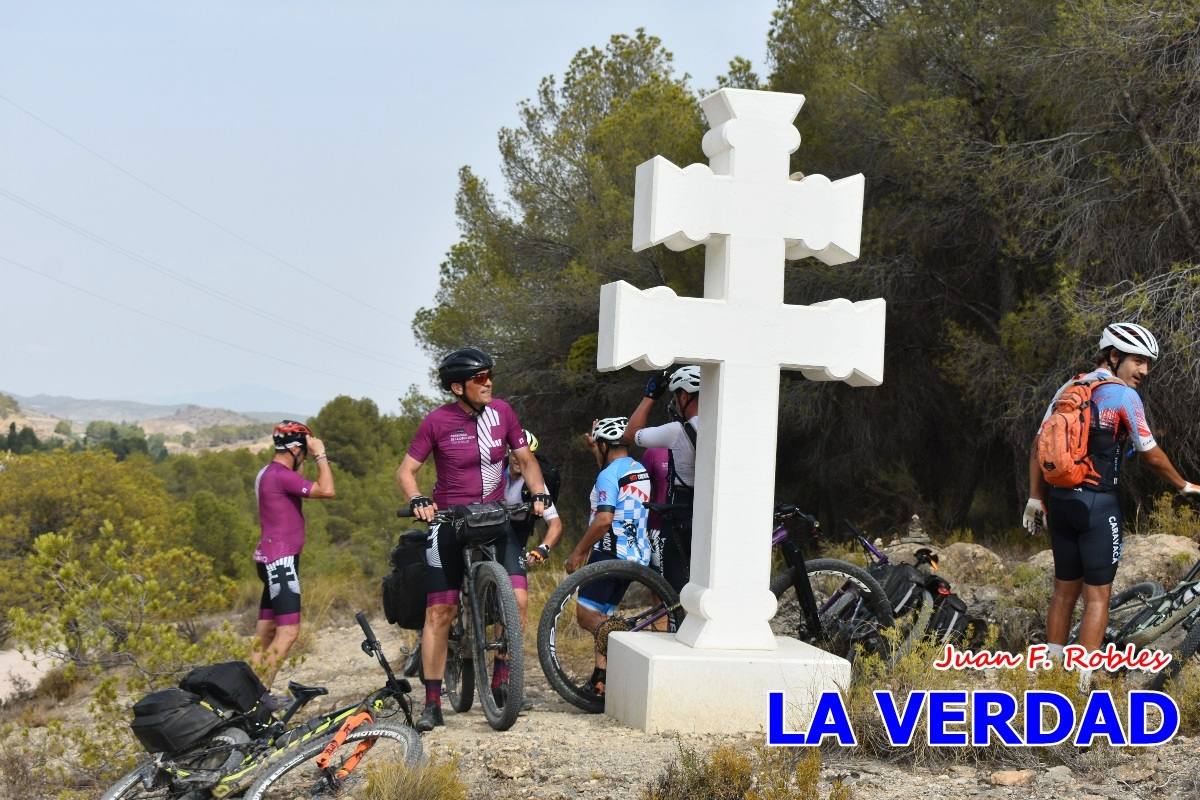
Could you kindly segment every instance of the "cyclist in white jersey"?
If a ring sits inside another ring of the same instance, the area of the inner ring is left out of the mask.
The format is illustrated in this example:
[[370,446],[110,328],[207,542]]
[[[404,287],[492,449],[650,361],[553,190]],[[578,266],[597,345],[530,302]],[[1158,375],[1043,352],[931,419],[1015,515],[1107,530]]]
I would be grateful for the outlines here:
[[[631,416],[622,440],[625,444],[635,444],[644,448],[664,447],[670,451],[668,470],[669,481],[667,502],[691,507],[694,492],[696,440],[699,422],[701,371],[699,366],[689,365],[678,368],[668,376],[666,372],[650,377],[643,398]],[[687,579],[691,537],[690,512],[663,524],[664,531],[669,531],[669,541],[663,548],[663,575],[677,591],[681,591]],[[673,420],[660,426],[646,427],[654,402],[668,390],[672,395],[668,410]]]

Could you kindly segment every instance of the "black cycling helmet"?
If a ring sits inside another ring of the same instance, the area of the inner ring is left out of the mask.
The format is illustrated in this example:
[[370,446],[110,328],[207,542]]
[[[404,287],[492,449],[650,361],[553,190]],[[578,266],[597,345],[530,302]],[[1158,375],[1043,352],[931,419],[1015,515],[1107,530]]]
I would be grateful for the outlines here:
[[284,420],[274,427],[273,434],[274,448],[278,451],[284,451],[292,444],[299,444],[303,450],[307,450],[307,437],[312,435],[312,431],[305,424],[291,420]]
[[451,383],[458,382],[464,382],[481,371],[494,368],[494,360],[489,354],[480,349],[473,347],[464,347],[451,352],[443,358],[438,367],[438,373],[442,389],[449,391]]

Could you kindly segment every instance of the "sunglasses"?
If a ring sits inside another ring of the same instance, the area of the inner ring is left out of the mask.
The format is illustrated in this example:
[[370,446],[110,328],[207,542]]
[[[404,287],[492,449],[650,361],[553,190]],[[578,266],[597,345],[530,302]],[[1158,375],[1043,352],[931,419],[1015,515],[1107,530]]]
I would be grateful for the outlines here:
[[485,385],[493,379],[493,374],[491,370],[485,370],[476,374],[469,379],[472,382],[478,385]]

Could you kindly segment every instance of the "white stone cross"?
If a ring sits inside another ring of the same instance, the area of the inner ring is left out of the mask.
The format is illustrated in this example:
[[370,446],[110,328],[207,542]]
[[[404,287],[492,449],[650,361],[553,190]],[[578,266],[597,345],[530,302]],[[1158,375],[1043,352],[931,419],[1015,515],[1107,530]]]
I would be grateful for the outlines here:
[[784,260],[813,256],[832,266],[858,258],[864,185],[862,174],[832,182],[820,174],[789,180],[789,155],[799,147],[800,135],[792,123],[805,100],[802,95],[722,88],[700,103],[711,127],[702,142],[711,165],[693,164],[681,170],[660,156],[638,166],[636,174],[633,248],[639,251],[661,243],[676,251],[706,244],[704,298],[680,298],[667,286],[641,291],[621,280],[601,287],[598,369],[605,371],[632,365],[639,369],[661,369],[673,363],[700,363],[702,374],[690,583],[681,595],[688,614],[677,639],[695,648],[767,650],[777,647],[768,622],[777,608],[769,583],[780,369],[799,369],[811,380],[842,380],[854,386],[878,385],[882,381],[885,308],[882,298],[853,303],[840,299],[804,306],[784,305]]

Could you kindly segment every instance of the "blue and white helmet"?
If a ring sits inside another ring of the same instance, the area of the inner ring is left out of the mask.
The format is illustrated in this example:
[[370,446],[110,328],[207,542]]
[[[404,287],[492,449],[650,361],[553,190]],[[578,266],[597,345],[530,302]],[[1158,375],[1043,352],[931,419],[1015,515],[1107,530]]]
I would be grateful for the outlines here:
[[1153,334],[1147,329],[1139,324],[1127,322],[1117,322],[1109,325],[1105,328],[1099,343],[1100,350],[1111,347],[1127,354],[1144,356],[1153,360],[1159,358],[1159,346]]

